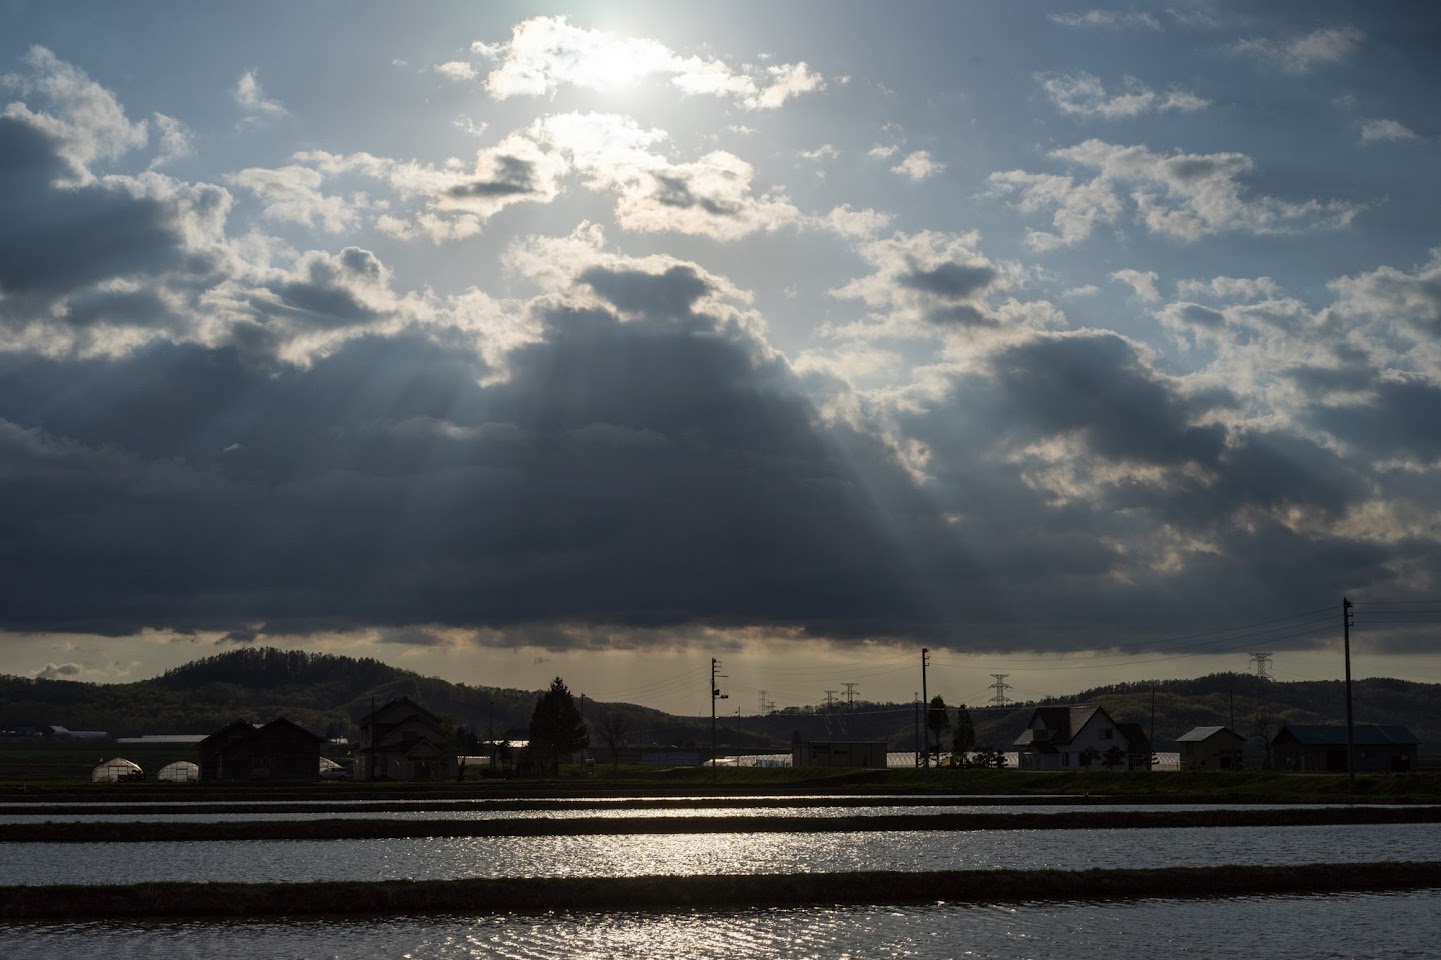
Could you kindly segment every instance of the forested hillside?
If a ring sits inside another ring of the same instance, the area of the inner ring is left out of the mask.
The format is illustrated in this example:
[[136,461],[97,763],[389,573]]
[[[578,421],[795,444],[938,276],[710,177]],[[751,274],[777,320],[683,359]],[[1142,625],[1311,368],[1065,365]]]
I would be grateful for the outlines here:
[[[116,737],[171,733],[209,734],[240,716],[261,722],[282,715],[327,736],[353,736],[356,722],[374,705],[405,695],[477,735],[524,737],[539,692],[447,682],[390,666],[378,660],[262,648],[237,650],[197,660],[148,681],[106,685],[0,676],[0,729],[57,724],[78,730],[104,730]],[[1344,687],[1339,681],[1267,682],[1250,675],[1225,673],[1200,678],[1102,686],[1047,703],[1100,703],[1117,721],[1138,723],[1155,733],[1155,749],[1173,750],[1175,737],[1198,725],[1228,725],[1249,738],[1278,730],[1283,723],[1342,723],[1345,717]],[[859,703],[854,710],[794,707],[760,716],[722,717],[716,738],[725,749],[786,750],[795,735],[808,740],[883,740],[898,752],[914,748],[917,713],[911,703]],[[1422,753],[1441,753],[1441,685],[1390,679],[1366,679],[1354,684],[1356,722],[1406,725],[1422,741]],[[632,745],[709,746],[711,735],[709,717],[674,717],[636,704],[587,704],[596,750],[603,746],[598,724],[602,713],[621,714],[626,738]],[[979,744],[1007,747],[1025,727],[1037,703],[969,708]]]

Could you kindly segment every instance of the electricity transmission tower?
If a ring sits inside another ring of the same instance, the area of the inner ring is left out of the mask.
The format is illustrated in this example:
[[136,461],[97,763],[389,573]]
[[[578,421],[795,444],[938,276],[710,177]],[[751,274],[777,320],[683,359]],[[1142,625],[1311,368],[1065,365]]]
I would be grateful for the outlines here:
[[995,692],[989,702],[993,705],[998,706],[1007,706],[1010,702],[1005,692],[1008,689],[1009,685],[1005,683],[1005,678],[1009,676],[1008,674],[991,674],[995,682],[989,686]]
[[848,712],[853,711],[853,702],[855,689],[859,684],[854,682],[842,682],[844,686]]
[[1258,680],[1272,680],[1269,670],[1272,657],[1271,653],[1252,653],[1250,656],[1251,663],[1255,665],[1256,676]]

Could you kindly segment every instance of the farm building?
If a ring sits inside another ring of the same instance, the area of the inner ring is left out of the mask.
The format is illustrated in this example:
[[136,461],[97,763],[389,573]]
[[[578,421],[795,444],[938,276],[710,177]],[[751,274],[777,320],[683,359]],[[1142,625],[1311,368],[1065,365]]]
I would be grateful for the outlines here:
[[[1328,772],[1345,772],[1347,768],[1347,728],[1343,725],[1288,725],[1281,729],[1271,741],[1273,762],[1276,769]],[[1408,772],[1417,768],[1419,741],[1406,727],[1398,725],[1355,724],[1353,728],[1354,752],[1354,769],[1358,772]]]
[[277,718],[259,727],[245,720],[238,720],[201,741],[199,745],[200,775],[203,780],[316,779],[319,768],[321,737],[284,718]]
[[794,743],[792,749],[792,767],[846,767],[885,768],[887,764],[887,745],[883,742],[808,741]]
[[1194,728],[1177,738],[1180,770],[1229,770],[1240,769],[1242,765],[1242,751],[1245,738],[1223,726],[1204,726]]

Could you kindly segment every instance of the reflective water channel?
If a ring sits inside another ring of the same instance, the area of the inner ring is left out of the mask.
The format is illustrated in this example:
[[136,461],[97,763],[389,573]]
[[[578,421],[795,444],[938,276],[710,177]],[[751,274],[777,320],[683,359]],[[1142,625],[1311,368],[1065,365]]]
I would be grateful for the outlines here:
[[794,908],[727,912],[599,913],[475,917],[457,916],[274,922],[133,924],[77,923],[0,926],[0,955],[10,960],[45,960],[70,954],[123,958],[205,958],[209,960],[250,960],[254,958],[423,958],[427,960],[531,957],[676,960],[879,957],[987,960],[1138,960],[1190,956],[1222,960],[1327,960],[1332,957],[1377,960],[1429,960],[1435,956],[1435,918],[1441,914],[1441,890],[1400,894],[1246,898],[1192,901],[1158,900],[994,906],[943,904],[915,907]]
[[483,838],[479,837],[297,841],[280,840],[70,844],[9,842],[0,847],[0,884],[112,884],[169,880],[196,882],[285,882],[527,876],[607,876],[711,874],[802,873],[873,870],[1160,868],[1179,866],[1441,860],[1441,829],[1431,824],[1370,824],[1366,825],[1216,828],[851,832],[818,834],[750,833]]

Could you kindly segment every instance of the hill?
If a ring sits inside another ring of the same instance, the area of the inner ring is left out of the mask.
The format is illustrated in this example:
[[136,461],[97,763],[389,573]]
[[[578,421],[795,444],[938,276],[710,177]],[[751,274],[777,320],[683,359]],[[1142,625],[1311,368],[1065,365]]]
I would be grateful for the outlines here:
[[[0,729],[57,724],[74,729],[105,730],[116,736],[170,733],[209,734],[240,716],[261,722],[281,714],[326,736],[354,736],[356,722],[376,704],[406,695],[473,734],[523,738],[539,692],[459,683],[424,676],[371,659],[261,648],[236,650],[186,663],[156,678],[122,685],[0,676]],[[1344,723],[1344,689],[1341,681],[1260,681],[1252,675],[1225,673],[1189,680],[1170,680],[1101,686],[1043,704],[1100,703],[1116,720],[1154,729],[1156,750],[1174,749],[1174,738],[1196,726],[1226,725],[1251,738],[1287,723]],[[882,740],[898,751],[914,749],[917,714],[913,703],[862,703],[853,710],[795,706],[764,715],[721,718],[717,738],[723,749],[786,751],[792,739]],[[1422,741],[1422,753],[1441,753],[1441,685],[1375,677],[1354,683],[1355,722],[1404,724]],[[596,721],[602,711],[623,716],[631,745],[708,746],[711,741],[710,717],[677,717],[635,704],[592,704],[587,707],[597,751],[603,746]],[[1038,703],[970,708],[978,743],[1006,747],[1021,733]]]
[[[117,737],[153,734],[210,734],[239,717],[261,722],[282,715],[329,737],[354,736],[357,721],[376,705],[406,695],[473,734],[524,738],[539,692],[450,682],[390,666],[378,660],[265,648],[236,650],[192,661],[152,679],[123,684],[98,684],[0,675],[0,729],[58,724],[76,730],[104,730]],[[633,742],[696,743],[701,731],[696,723],[636,705],[607,705],[627,718]]]

